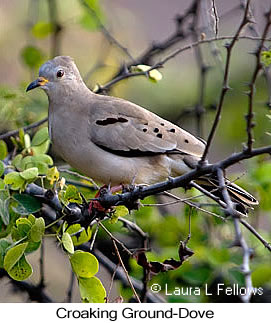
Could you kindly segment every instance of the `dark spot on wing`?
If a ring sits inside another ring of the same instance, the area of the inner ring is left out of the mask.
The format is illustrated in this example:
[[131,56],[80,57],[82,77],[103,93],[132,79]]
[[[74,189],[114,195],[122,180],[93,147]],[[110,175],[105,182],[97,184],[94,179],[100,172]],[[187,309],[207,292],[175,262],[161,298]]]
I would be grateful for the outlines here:
[[153,132],[154,131],[156,133],[160,132],[159,131],[159,129],[158,128],[154,128]]
[[107,118],[103,120],[97,120],[96,123],[97,125],[106,126],[112,124],[119,123],[117,122],[124,123],[128,122],[128,120],[124,118],[120,117],[118,118],[114,118],[108,117],[110,118]]
[[162,138],[162,134],[160,133],[159,132],[156,136],[159,138]]
[[167,131],[174,133],[175,133],[175,129],[173,128]]
[[143,128],[143,132],[147,132],[147,128]]
[[189,140],[187,139],[184,140],[185,143],[189,143]]
[[164,123],[160,123],[161,127],[162,126],[166,125]]

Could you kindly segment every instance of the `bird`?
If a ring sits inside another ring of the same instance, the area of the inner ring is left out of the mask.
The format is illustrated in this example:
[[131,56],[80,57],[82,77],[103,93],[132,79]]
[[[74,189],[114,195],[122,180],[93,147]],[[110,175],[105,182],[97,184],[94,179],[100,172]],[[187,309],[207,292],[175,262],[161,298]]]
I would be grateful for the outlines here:
[[[171,177],[176,177],[195,169],[200,161],[206,145],[205,141],[193,135],[187,131],[140,106],[123,99],[106,95],[97,94],[90,90],[84,82],[73,59],[68,56],[58,56],[42,64],[39,70],[39,77],[28,86],[26,92],[39,87],[46,92],[49,101],[48,118],[49,135],[55,151],[71,166],[84,174],[101,183],[112,186],[125,185],[149,185],[166,180]],[[258,204],[257,199],[239,186],[226,180],[227,189],[232,199],[242,213],[246,214],[247,210]],[[218,188],[217,178],[213,175],[207,175],[200,179],[201,186],[223,200],[223,196]]]

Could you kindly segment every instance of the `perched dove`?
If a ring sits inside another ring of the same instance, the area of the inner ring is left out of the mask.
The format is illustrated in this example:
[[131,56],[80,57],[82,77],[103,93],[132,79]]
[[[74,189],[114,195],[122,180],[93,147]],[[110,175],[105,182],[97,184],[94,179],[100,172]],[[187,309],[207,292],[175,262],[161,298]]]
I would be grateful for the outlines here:
[[[27,91],[40,87],[47,93],[49,100],[49,133],[55,150],[61,155],[63,159],[73,167],[92,178],[104,184],[118,185],[123,184],[151,184],[181,175],[195,168],[202,155],[205,147],[205,143],[179,127],[139,106],[128,101],[114,97],[95,94],[85,85],[73,60],[66,56],[58,56],[42,65],[39,71],[39,77],[27,87]],[[227,181],[229,191],[234,201],[240,204],[242,210],[258,203],[256,199],[238,186]],[[212,190],[217,186],[215,178],[207,178],[203,184],[205,189]],[[221,194],[217,191],[217,195]]]

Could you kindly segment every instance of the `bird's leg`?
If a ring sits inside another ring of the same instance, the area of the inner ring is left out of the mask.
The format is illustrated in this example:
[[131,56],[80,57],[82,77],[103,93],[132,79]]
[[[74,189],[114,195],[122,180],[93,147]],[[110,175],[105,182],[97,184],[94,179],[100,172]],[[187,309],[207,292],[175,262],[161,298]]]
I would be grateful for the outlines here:
[[[102,195],[109,193],[113,194],[120,191],[123,191],[125,186],[121,184],[116,186],[111,187],[110,183],[109,185],[103,185],[98,191],[95,196],[95,198],[99,198]],[[106,208],[102,206],[100,202],[96,200],[94,200],[89,203],[89,214],[92,215],[96,212],[98,217],[99,213],[108,213],[112,211],[112,209],[111,208],[107,209]]]

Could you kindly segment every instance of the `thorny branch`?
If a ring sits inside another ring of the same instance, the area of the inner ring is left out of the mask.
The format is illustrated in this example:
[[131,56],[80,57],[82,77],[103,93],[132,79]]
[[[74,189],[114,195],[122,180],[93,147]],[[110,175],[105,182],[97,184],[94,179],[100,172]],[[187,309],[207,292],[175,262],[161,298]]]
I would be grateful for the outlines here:
[[219,168],[217,170],[217,175],[219,183],[219,186],[222,191],[223,196],[227,206],[226,212],[229,217],[230,215],[233,219],[235,231],[235,240],[234,245],[242,247],[243,253],[243,260],[242,271],[245,277],[246,295],[241,295],[241,299],[245,302],[249,302],[252,295],[253,288],[250,267],[249,263],[250,263],[251,250],[248,246],[242,234],[240,226],[240,219],[236,217],[234,211],[235,207],[229,195],[225,182],[223,170]]
[[261,53],[264,47],[264,43],[268,33],[271,23],[271,8],[270,10],[266,15],[266,23],[262,36],[262,38],[258,47],[257,51],[255,52],[256,60],[255,68],[250,82],[249,85],[248,99],[249,101],[248,108],[248,112],[246,116],[247,124],[247,147],[248,151],[251,151],[254,139],[253,138],[252,130],[255,125],[253,122],[253,115],[254,117],[253,108],[253,104],[255,89],[255,85],[257,77],[262,68],[261,57]]
[[225,69],[222,88],[215,118],[210,132],[208,137],[206,146],[203,154],[201,159],[201,163],[204,163],[206,159],[212,142],[217,128],[221,117],[221,114],[225,96],[229,89],[228,80],[229,82],[229,73],[232,51],[232,50],[238,39],[243,28],[250,22],[248,12],[249,14],[249,8],[250,0],[248,0],[246,6],[243,18],[241,23],[231,42],[228,44],[226,44],[227,54],[226,58]]
[[236,218],[233,218],[235,230],[235,243],[236,245],[241,247],[243,251],[243,263],[241,269],[243,273],[245,278],[246,294],[241,296],[242,301],[248,303],[252,295],[253,289],[251,274],[250,265],[250,258],[252,254],[252,251],[248,246],[242,234],[240,226],[240,220]]

